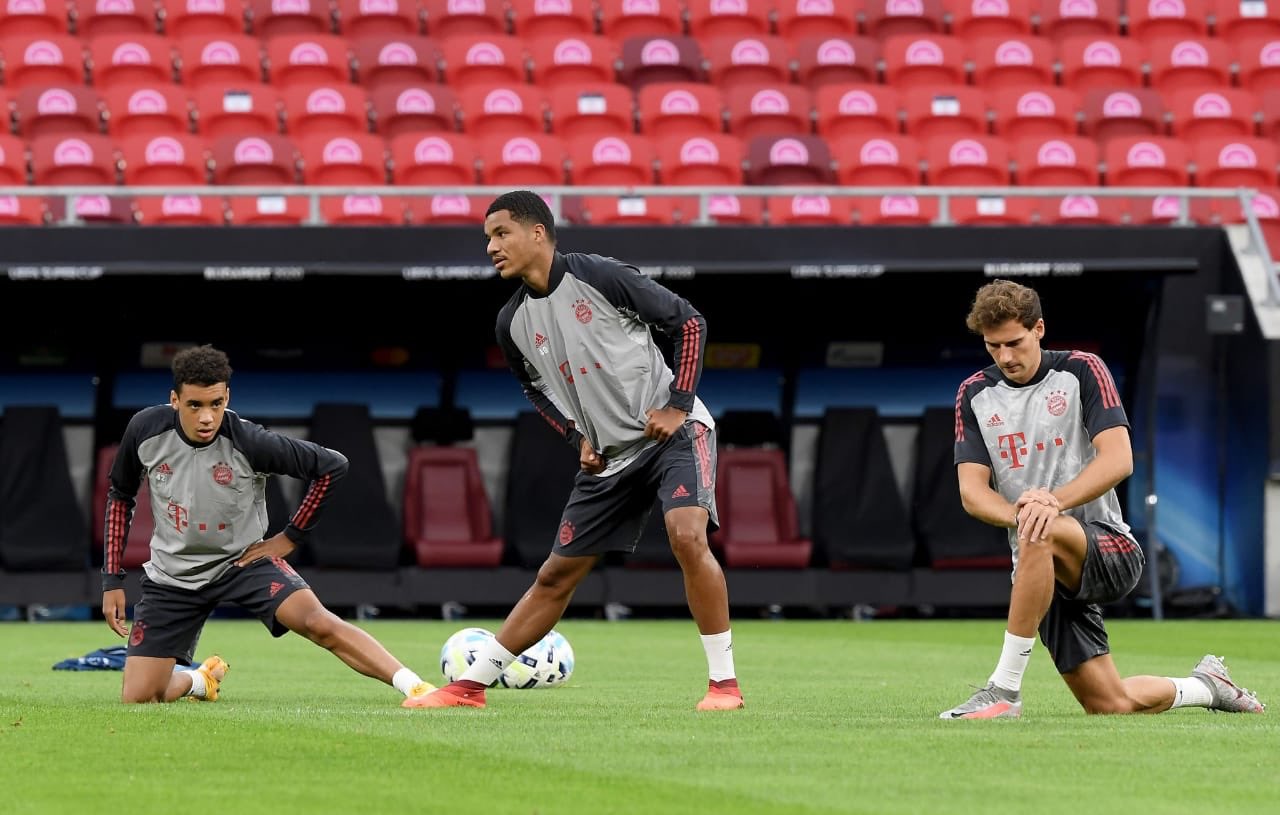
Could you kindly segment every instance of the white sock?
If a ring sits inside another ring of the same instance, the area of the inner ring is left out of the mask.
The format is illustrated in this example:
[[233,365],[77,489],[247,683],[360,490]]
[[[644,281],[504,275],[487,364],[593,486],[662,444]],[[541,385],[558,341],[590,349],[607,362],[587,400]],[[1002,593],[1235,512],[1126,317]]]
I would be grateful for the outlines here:
[[490,639],[478,649],[475,660],[458,679],[478,682],[486,687],[493,685],[505,669],[516,657],[501,645],[495,637]]
[[989,679],[989,682],[1007,690],[1019,691],[1023,675],[1027,667],[1035,639],[1017,636],[1006,631],[1000,659],[995,670]]
[[185,670],[180,672],[190,676],[192,685],[188,692],[184,695],[204,699],[207,691],[204,675],[198,670],[193,669],[191,670]]
[[413,688],[422,683],[421,679],[416,673],[409,669],[402,667],[392,676],[391,684],[406,697],[410,695]]
[[1195,677],[1178,678],[1166,677],[1175,687],[1175,697],[1171,708],[1190,707],[1209,707],[1213,701],[1213,695],[1207,683]]
[[711,680],[719,681],[736,677],[733,660],[731,629],[722,633],[710,635],[700,635],[708,663],[709,676]]

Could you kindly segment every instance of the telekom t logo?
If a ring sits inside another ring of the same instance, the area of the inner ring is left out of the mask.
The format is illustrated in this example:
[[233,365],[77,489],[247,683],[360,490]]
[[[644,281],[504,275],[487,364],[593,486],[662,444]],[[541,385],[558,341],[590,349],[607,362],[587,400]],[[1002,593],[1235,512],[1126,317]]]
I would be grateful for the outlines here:
[[1028,455],[1028,448],[1024,446],[1025,442],[1025,436],[1023,432],[1001,435],[997,437],[998,445],[1001,449],[1000,454],[1001,459],[1010,459],[1012,469],[1022,468],[1024,465],[1019,457]]
[[187,509],[179,504],[171,501],[167,509],[167,513],[170,520],[174,524],[175,528],[178,532],[183,532],[189,525],[189,514]]

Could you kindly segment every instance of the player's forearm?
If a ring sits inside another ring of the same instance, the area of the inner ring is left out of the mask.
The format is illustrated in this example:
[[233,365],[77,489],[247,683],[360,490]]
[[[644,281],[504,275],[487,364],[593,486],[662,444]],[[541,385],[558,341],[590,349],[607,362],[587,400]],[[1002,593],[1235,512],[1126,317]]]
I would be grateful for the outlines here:
[[1003,528],[1012,528],[1017,525],[1014,519],[1016,507],[1000,494],[987,486],[964,489],[962,486],[961,493],[962,506],[969,515],[987,524]]
[[1107,493],[1132,473],[1132,458],[1099,455],[1084,468],[1075,479],[1052,491],[1064,510],[1086,504]]

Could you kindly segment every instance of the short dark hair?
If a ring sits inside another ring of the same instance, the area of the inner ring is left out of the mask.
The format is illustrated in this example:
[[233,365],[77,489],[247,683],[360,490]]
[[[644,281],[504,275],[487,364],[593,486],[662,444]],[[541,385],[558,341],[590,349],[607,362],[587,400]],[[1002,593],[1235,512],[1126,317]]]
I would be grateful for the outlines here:
[[1008,280],[998,279],[981,287],[977,292],[966,322],[967,327],[975,333],[980,334],[1014,319],[1027,329],[1033,328],[1043,315],[1039,295],[1031,288]]
[[554,218],[548,206],[541,196],[529,190],[518,190],[505,193],[497,197],[487,209],[486,216],[502,210],[508,210],[513,220],[531,227],[540,223],[545,229],[548,239],[554,244],[556,240]]
[[209,345],[203,345],[184,349],[173,356],[172,365],[174,390],[179,391],[184,384],[191,384],[201,386],[211,386],[216,384],[229,382],[232,372],[227,354]]

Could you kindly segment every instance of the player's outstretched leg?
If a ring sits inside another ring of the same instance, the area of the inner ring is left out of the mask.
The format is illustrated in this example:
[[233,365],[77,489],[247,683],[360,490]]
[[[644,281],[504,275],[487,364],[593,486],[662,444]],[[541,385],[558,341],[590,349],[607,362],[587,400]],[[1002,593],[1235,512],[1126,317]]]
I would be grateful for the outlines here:
[[1258,700],[1255,694],[1244,688],[1238,686],[1233,682],[1221,657],[1210,654],[1204,656],[1193,670],[1192,675],[1208,685],[1212,698],[1208,707],[1212,710],[1231,712],[1264,713],[1265,705]]

